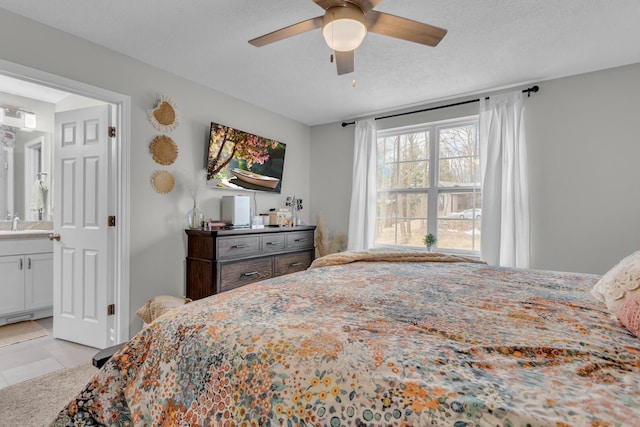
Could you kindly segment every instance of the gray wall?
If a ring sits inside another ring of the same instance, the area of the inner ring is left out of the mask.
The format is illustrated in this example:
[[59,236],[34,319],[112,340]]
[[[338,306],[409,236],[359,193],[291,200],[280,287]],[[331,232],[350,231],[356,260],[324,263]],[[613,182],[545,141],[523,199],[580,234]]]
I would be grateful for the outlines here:
[[[284,206],[286,195],[294,195],[303,199],[307,207],[310,199],[310,127],[199,85],[76,37],[2,10],[0,14],[0,39],[8,42],[0,44],[0,58],[12,62],[130,96],[132,103],[130,205],[131,209],[130,264],[130,331],[135,332],[141,327],[141,323],[134,313],[147,299],[160,294],[184,295],[184,287],[186,246],[185,215],[192,204],[188,192],[178,183],[173,192],[163,195],[156,193],[150,185],[150,175],[157,169],[173,171],[202,169],[205,162],[204,156],[209,124],[214,121],[280,141],[287,144],[282,195],[258,194],[256,199],[259,210]],[[175,164],[168,167],[155,164],[149,152],[149,144],[158,133],[147,120],[146,111],[154,107],[161,94],[169,95],[179,107],[182,119],[179,127],[170,134],[179,147],[179,155]],[[203,195],[201,205],[207,217],[219,218],[221,196],[235,194],[228,190],[210,189]],[[307,208],[302,215],[303,221],[308,221]]]
[[[528,148],[531,204],[532,268],[603,274],[623,257],[640,248],[640,198],[638,188],[640,181],[640,131],[637,125],[640,118],[640,63],[627,66],[539,83],[541,91],[526,100],[526,125]],[[338,122],[312,127],[312,154],[311,183],[312,194],[311,215],[324,214],[332,233],[347,233],[352,173],[354,125],[343,129]],[[478,104],[463,106],[375,122],[380,129],[476,114]]]

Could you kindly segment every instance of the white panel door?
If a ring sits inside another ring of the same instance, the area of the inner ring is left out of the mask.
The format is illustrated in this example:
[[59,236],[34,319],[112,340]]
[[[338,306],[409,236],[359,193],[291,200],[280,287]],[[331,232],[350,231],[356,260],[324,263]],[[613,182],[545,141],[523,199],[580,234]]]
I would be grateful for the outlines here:
[[59,235],[59,240],[54,242],[54,301],[53,306],[54,318],[53,333],[55,337],[102,349],[109,345],[107,309],[112,273],[108,267],[110,263],[108,219],[109,205],[110,139],[107,132],[110,122],[110,110],[108,105],[55,113],[54,180],[56,187],[54,198],[54,236]]

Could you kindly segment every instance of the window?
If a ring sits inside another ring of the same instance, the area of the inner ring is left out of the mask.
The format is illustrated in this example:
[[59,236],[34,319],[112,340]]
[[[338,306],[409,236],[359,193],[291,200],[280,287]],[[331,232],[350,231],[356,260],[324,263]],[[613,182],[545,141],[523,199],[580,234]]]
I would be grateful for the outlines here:
[[376,246],[394,245],[417,247],[424,247],[423,239],[426,234],[433,233],[437,238],[437,247],[441,251],[479,254],[480,246],[481,199],[479,147],[478,142],[478,118],[474,117],[450,121],[433,123],[416,126],[379,131],[377,142],[377,211],[375,240]]

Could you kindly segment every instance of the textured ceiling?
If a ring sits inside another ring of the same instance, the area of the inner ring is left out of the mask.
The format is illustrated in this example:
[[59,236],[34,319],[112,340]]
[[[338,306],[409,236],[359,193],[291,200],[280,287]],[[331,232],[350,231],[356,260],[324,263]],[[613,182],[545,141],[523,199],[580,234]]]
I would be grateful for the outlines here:
[[640,0],[386,0],[375,9],[448,29],[448,35],[434,48],[369,33],[356,54],[355,73],[336,76],[335,64],[329,62],[330,51],[318,30],[258,48],[248,44],[248,40],[282,27],[323,14],[323,10],[309,0],[9,0],[0,0],[0,7],[89,40],[147,63],[309,125],[338,121],[418,104],[628,64],[640,61]]

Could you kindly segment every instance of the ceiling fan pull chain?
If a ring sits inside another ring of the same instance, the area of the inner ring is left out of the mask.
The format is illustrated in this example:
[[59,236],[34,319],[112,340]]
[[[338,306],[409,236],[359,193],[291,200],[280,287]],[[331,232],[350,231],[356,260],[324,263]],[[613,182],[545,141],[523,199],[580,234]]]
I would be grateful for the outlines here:
[[[334,33],[335,27],[333,24],[331,27],[331,46],[335,45],[334,44]],[[335,12],[331,12],[332,18],[332,20],[335,20]]]

